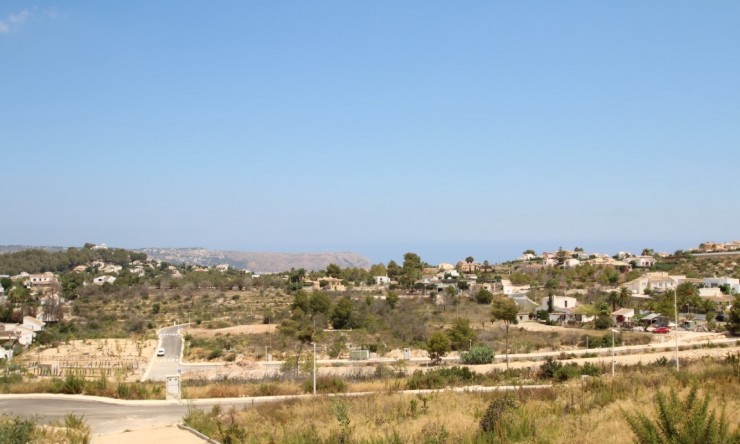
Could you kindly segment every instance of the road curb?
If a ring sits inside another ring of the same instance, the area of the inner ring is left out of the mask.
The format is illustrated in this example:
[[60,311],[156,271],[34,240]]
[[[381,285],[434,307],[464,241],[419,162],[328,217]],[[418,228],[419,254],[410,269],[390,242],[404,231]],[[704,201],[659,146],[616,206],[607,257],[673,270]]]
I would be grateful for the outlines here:
[[213,439],[184,424],[177,423],[177,427],[182,430],[187,431],[210,444],[221,444],[220,442]]

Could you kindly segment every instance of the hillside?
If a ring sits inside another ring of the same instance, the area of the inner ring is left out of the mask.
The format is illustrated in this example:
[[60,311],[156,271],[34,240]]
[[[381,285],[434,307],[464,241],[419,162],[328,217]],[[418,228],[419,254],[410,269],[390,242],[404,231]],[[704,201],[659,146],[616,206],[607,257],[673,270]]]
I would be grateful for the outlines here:
[[221,264],[227,264],[233,267],[259,273],[266,272],[278,272],[303,268],[310,271],[324,270],[328,264],[333,263],[343,268],[351,267],[368,268],[371,264],[369,259],[361,255],[350,252],[298,253],[245,252],[210,250],[202,248],[146,248],[135,251],[147,254],[150,258],[177,264],[195,264],[211,266]]
[[0,245],[0,254],[12,253],[31,249],[52,252],[62,251],[66,250],[66,247],[56,246],[38,246],[16,245]]

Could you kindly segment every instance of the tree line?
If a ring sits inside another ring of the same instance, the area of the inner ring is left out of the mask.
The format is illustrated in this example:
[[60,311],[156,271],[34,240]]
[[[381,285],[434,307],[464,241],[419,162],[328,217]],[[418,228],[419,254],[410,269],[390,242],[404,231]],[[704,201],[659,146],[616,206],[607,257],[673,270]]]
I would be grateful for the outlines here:
[[16,275],[24,271],[32,274],[48,272],[61,273],[67,272],[80,265],[85,265],[95,260],[127,267],[132,262],[138,260],[144,261],[148,258],[146,254],[117,248],[107,249],[76,248],[72,247],[64,251],[52,252],[40,249],[31,249],[10,253],[0,254],[0,274]]

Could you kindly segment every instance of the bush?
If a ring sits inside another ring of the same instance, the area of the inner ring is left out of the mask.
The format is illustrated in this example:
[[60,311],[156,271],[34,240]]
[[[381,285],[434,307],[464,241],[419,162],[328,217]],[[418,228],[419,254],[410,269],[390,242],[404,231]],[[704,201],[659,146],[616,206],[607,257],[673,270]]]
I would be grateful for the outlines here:
[[116,390],[116,394],[119,399],[130,399],[131,397],[131,390],[129,385],[125,383],[120,383],[122,384],[119,384]]
[[72,375],[67,375],[61,388],[61,393],[68,394],[82,394],[85,388],[85,381],[83,378]]
[[[340,378],[332,376],[320,376],[322,377],[317,377],[316,386],[317,393],[329,394],[338,393],[343,393],[347,391],[348,387],[346,382]],[[308,379],[302,383],[302,387],[305,393],[312,393],[313,389],[313,379]]]
[[[612,345],[612,336],[609,334],[601,336],[594,336],[588,335],[584,337],[583,341],[588,343],[588,348],[610,348]],[[622,346],[622,334],[614,336],[614,342],[615,346]]]
[[558,381],[566,381],[573,378],[578,378],[581,374],[580,370],[577,364],[573,363],[560,367],[554,374],[554,379]]
[[607,316],[598,316],[594,321],[594,327],[599,330],[603,330],[609,328],[612,324],[611,319]]
[[460,355],[462,363],[470,365],[489,364],[494,361],[494,353],[492,349],[485,345],[473,347],[470,351],[461,353]]
[[493,299],[493,294],[489,291],[484,288],[481,288],[475,295],[476,302],[479,304],[491,304],[491,303]]
[[572,363],[564,365],[560,362],[548,357],[545,363],[540,366],[539,376],[544,379],[553,379],[557,381],[564,381],[584,375],[593,376],[598,376],[600,372],[599,368],[592,364],[586,362],[581,368],[578,364]]
[[531,436],[534,430],[533,424],[526,415],[519,415],[519,402],[509,395],[507,395],[491,401],[480,422],[480,428],[482,432],[486,437],[485,442],[518,442]]
[[479,380],[481,376],[472,372],[466,367],[455,366],[450,368],[427,371],[426,373],[420,370],[416,370],[411,376],[407,382],[408,389],[416,390],[417,389],[439,389],[448,386],[452,386],[471,383]]
[[583,364],[580,371],[581,375],[593,376],[597,376],[601,373],[599,368],[593,364],[587,362]]
[[122,399],[147,399],[149,394],[148,390],[146,386],[139,383],[120,383],[116,389],[116,394],[117,398]]
[[710,395],[705,395],[702,399],[698,393],[698,389],[695,384],[684,399],[680,399],[676,391],[672,389],[668,395],[659,390],[654,402],[657,410],[657,418],[653,421],[644,414],[639,412],[634,415],[622,411],[636,437],[636,442],[645,443],[681,443],[728,444],[740,442],[740,430],[729,431],[730,424],[723,410],[719,414],[713,409],[709,409]]
[[32,436],[36,428],[36,421],[32,419],[28,419],[19,417],[9,417],[4,415],[0,417],[0,442],[10,444],[24,444],[32,441]]
[[561,369],[563,365],[559,362],[555,360],[551,357],[547,357],[546,362],[541,365],[539,372],[539,376],[544,379],[553,379],[557,371]]

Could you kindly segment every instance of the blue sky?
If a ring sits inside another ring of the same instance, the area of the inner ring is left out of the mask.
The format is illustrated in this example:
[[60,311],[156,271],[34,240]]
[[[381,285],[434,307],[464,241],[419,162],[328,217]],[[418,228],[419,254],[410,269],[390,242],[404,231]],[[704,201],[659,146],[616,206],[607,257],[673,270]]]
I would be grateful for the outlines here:
[[405,251],[416,251],[428,262],[455,261],[468,255],[497,262],[524,250],[579,246],[607,252],[648,247],[672,251],[706,241],[739,238],[740,92],[740,3],[673,1],[323,2],[36,2],[0,1],[0,181],[6,206],[0,222],[0,244],[79,245],[89,241],[124,247],[190,246],[251,251],[357,251],[378,262],[401,258]]

